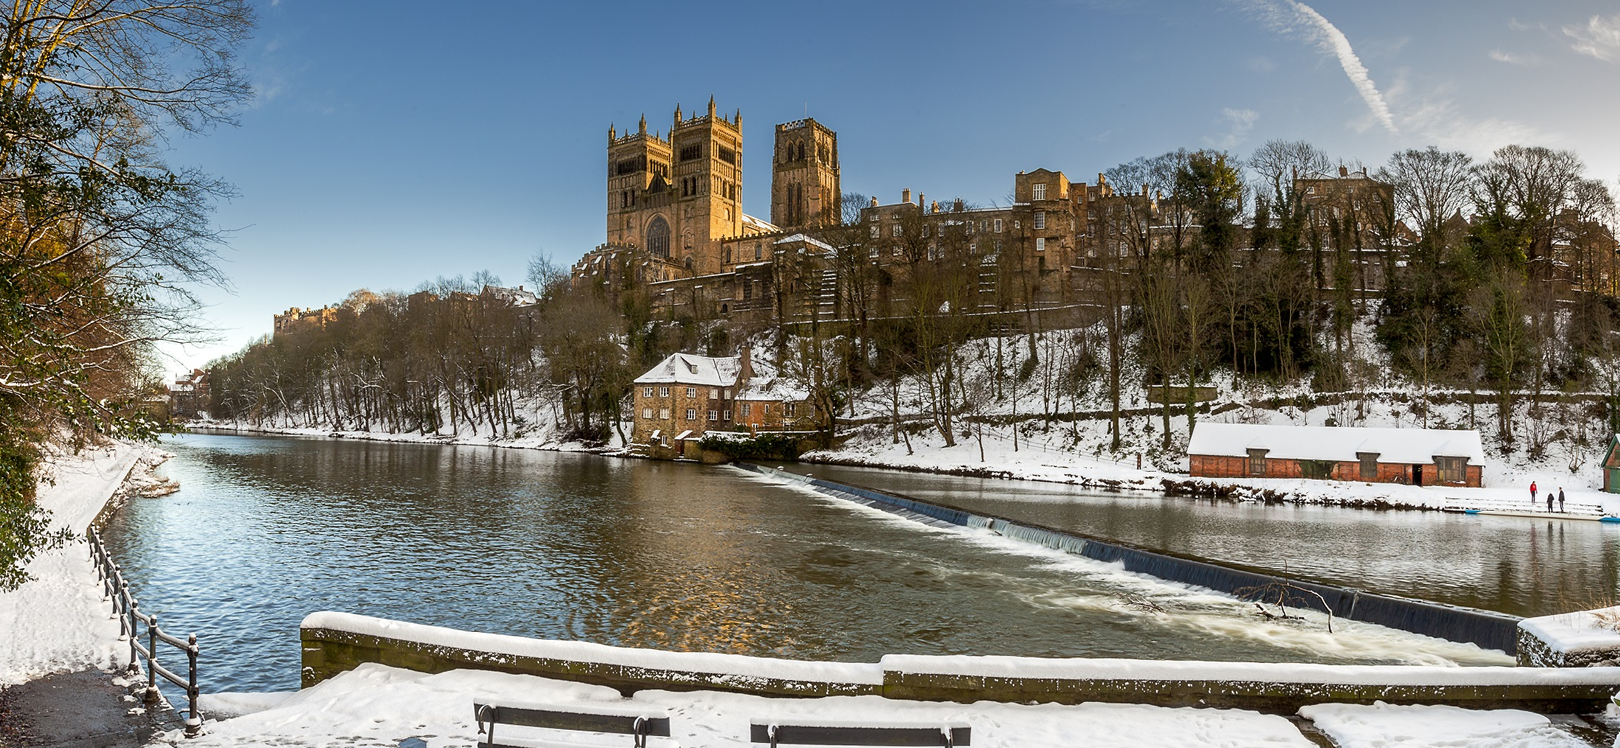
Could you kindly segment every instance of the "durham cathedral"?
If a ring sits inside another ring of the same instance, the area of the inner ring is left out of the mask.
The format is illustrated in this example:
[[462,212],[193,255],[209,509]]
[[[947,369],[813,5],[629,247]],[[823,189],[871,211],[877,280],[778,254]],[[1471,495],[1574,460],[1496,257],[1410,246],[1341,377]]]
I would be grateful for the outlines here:
[[980,208],[955,199],[943,205],[902,189],[899,203],[843,205],[837,133],[810,118],[774,126],[770,221],[743,213],[743,115],[719,115],[711,97],[706,112],[687,117],[677,105],[667,132],[650,131],[644,116],[635,131],[608,130],[606,240],[572,267],[572,284],[597,288],[614,300],[626,293],[645,294],[647,305],[658,318],[758,322],[848,319],[857,304],[866,314],[904,314],[913,280],[950,265],[964,311],[983,312],[1078,309],[1098,280],[1100,250],[1110,245],[1100,230],[1106,206],[1125,198],[1139,198],[1157,213],[1158,196],[1115,194],[1100,174],[1095,185],[1069,181],[1061,171],[1037,169],[1014,176],[1010,204]]

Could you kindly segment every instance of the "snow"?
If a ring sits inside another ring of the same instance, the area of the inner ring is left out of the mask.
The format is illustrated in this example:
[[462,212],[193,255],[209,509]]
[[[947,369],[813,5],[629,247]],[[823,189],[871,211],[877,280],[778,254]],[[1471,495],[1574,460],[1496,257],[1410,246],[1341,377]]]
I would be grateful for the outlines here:
[[1283,663],[1223,662],[988,656],[944,656],[888,655],[881,659],[883,669],[897,672],[999,678],[1044,678],[1070,680],[1118,679],[1178,681],[1238,681],[1319,684],[1413,686],[1620,685],[1620,668],[1566,668],[1464,667],[1391,665],[1330,665]]
[[52,529],[67,528],[80,537],[61,548],[35,557],[26,569],[35,579],[10,592],[0,592],[0,685],[21,683],[53,673],[111,668],[124,664],[128,645],[119,646],[119,622],[113,617],[111,603],[105,600],[83,534],[133,468],[145,448],[119,445],[106,449],[53,457],[46,468],[51,480],[41,482],[37,490],[37,504],[51,512]]
[[1568,654],[1591,652],[1620,651],[1620,606],[1596,610],[1576,612],[1525,619],[1519,623],[1520,628],[1540,639],[1553,651]]
[[1380,702],[1373,705],[1324,704],[1304,707],[1299,713],[1314,722],[1317,728],[1332,738],[1340,748],[1464,747],[1471,748],[1581,748],[1587,744],[1553,726],[1546,716],[1518,710],[1471,710],[1449,706],[1393,705]]
[[1205,422],[1197,425],[1187,447],[1188,454],[1247,457],[1247,449],[1267,449],[1269,458],[1356,461],[1358,453],[1376,453],[1380,463],[1428,464],[1437,456],[1466,457],[1474,464],[1484,464],[1485,458],[1478,431],[1405,428],[1341,427],[1216,423]]
[[[430,748],[467,745],[476,734],[472,703],[518,699],[583,710],[632,707],[670,713],[672,740],[650,739],[649,747],[747,746],[750,722],[864,724],[868,725],[965,723],[973,727],[972,745],[994,748],[1073,744],[1076,735],[1112,748],[1250,747],[1309,748],[1313,746],[1285,718],[1248,711],[1158,707],[1120,704],[1028,705],[983,702],[971,705],[890,700],[875,696],[780,699],[712,692],[643,691],[626,700],[611,688],[485,671],[458,670],[432,675],[367,664],[241,717],[206,723],[204,737],[187,741],[172,732],[164,740],[188,746],[394,744],[409,737],[421,737]],[[567,741],[585,743],[592,738],[567,734]]]
[[528,657],[557,659],[642,668],[701,673],[745,679],[781,679],[821,683],[882,684],[882,669],[874,664],[800,661],[719,653],[683,652],[617,647],[585,642],[549,640],[473,632],[336,612],[315,612],[307,616],[300,625],[303,629],[319,628],[422,643],[430,645]]
[[671,355],[634,380],[636,385],[676,383],[686,385],[729,387],[735,384],[740,368],[739,357],[711,357],[677,353]]

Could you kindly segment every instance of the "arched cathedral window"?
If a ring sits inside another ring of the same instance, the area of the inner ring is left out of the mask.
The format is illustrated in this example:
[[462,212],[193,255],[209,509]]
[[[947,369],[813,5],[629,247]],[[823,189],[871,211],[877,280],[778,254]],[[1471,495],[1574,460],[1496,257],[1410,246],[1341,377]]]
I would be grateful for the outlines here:
[[666,221],[660,216],[654,218],[647,229],[646,245],[650,253],[654,256],[668,259],[670,250],[670,230]]

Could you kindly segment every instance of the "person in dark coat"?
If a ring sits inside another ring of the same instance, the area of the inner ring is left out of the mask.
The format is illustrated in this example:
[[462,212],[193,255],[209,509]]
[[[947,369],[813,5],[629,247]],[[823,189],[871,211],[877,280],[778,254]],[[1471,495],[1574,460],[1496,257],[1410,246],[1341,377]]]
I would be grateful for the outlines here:
[[1557,495],[1559,513],[1565,513],[1565,497],[1563,489],[1560,486]]
[[1549,513],[1553,511],[1553,506],[1555,495],[1551,492],[1546,493],[1546,500],[1547,510]]

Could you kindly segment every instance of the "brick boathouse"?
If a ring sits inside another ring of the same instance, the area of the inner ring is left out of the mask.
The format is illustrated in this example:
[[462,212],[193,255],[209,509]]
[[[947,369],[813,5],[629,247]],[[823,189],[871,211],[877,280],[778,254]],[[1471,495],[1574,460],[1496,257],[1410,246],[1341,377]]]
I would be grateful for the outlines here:
[[1481,487],[1484,455],[1479,431],[1402,428],[1365,428],[1205,423],[1198,424],[1187,447],[1192,477],[1226,477],[1300,478],[1427,485]]

